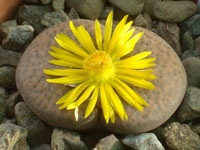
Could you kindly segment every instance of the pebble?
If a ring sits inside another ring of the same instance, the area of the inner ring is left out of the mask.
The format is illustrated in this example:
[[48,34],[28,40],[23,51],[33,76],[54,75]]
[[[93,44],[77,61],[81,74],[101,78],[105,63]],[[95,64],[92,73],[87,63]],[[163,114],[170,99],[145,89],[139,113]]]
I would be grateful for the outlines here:
[[154,8],[153,7],[153,12],[156,18],[163,21],[170,22],[181,22],[193,15],[197,12],[198,8],[196,4],[190,1],[164,1],[160,2],[156,2]]
[[153,8],[156,2],[160,2],[162,0],[143,0],[144,4],[143,13],[147,13],[152,17],[154,17],[153,12]]
[[9,20],[4,22],[0,24],[0,30],[4,35],[5,37],[9,32],[9,28],[12,27],[16,27],[17,26],[17,22],[14,18],[13,20]]
[[123,138],[122,141],[123,144],[137,150],[165,150],[164,148],[154,133],[143,133],[145,134],[140,134],[136,136],[132,135],[129,135]]
[[196,124],[191,126],[192,131],[196,133],[200,136],[200,124]]
[[12,51],[5,50],[0,47],[0,66],[9,66],[16,67],[20,58],[21,57],[22,53],[20,53]]
[[0,97],[4,98],[8,98],[8,94],[6,89],[0,86]]
[[195,38],[199,36],[200,36],[200,29],[199,31],[200,25],[200,14],[197,14],[184,21],[180,23],[180,27],[183,33],[187,31],[191,33],[189,34],[191,34],[193,38]]
[[46,13],[51,11],[52,9],[50,5],[45,6],[35,5],[24,5],[20,7],[18,11],[18,21],[21,22],[26,21],[34,28],[36,33],[40,33],[44,28],[44,27],[41,23],[40,21]]
[[76,19],[80,19],[79,15],[78,14],[74,8],[71,8],[68,14],[70,20]]
[[17,91],[13,93],[9,95],[10,96],[6,99],[7,107],[7,116],[11,118],[14,117],[15,113],[14,115],[14,108],[16,104],[20,101],[20,96],[18,91]]
[[0,127],[0,149],[3,150],[28,150],[30,149],[28,145],[27,144],[26,140],[27,136],[27,131],[26,129],[16,125],[8,124],[1,124]]
[[5,100],[6,99],[4,99],[0,97],[0,123],[5,119],[7,106]]
[[198,52],[199,56],[200,54],[200,36],[198,37],[194,40],[194,50]]
[[102,139],[97,143],[95,148],[92,149],[94,150],[124,150],[124,147],[121,143],[115,136],[116,135],[111,134],[113,135],[110,135]]
[[64,11],[65,5],[65,0],[52,0],[52,6],[55,12],[56,11]]
[[198,13],[200,13],[200,0],[198,0],[197,5],[198,3]]
[[164,128],[163,135],[165,137],[166,143],[169,148],[169,149],[176,150],[199,150],[200,146],[200,138],[196,133],[192,131],[188,125],[184,124],[181,125],[180,123],[176,122],[169,124],[168,126]]
[[51,3],[51,0],[40,0],[42,4],[46,4],[44,5]]
[[189,50],[193,51],[194,49],[194,41],[190,33],[190,31],[189,33],[188,31],[184,33],[182,41],[182,50],[184,51]]
[[186,91],[186,93],[182,103],[179,108],[177,112],[178,117],[179,121],[183,122],[186,121],[191,121],[195,119],[200,117],[200,100],[199,102],[200,96],[200,89],[199,89],[195,87],[188,87]]
[[32,26],[28,25],[21,25],[14,27],[10,27],[8,33],[7,37],[2,42],[2,46],[4,49],[16,51],[21,52],[24,50],[23,47],[30,42],[33,38],[34,28]]
[[114,11],[115,8],[112,6],[105,6],[107,7],[103,7],[105,8],[103,9],[101,14],[99,18],[100,19],[107,19],[108,16],[111,11],[115,12]]
[[12,124],[16,125],[17,123],[16,118],[8,119],[10,118],[5,118],[2,122],[2,124]]
[[14,88],[16,87],[15,82],[15,69],[12,67],[6,66],[2,66],[4,67],[0,67],[0,86],[6,88]]
[[[30,150],[51,150],[50,145],[48,144],[43,144],[39,145],[33,147],[32,146]],[[57,148],[57,150],[58,150],[58,149]]]
[[142,27],[147,29],[151,29],[152,25],[152,23],[150,19],[152,18],[148,19],[145,18],[148,17],[148,14],[147,14],[144,16],[141,14],[137,16],[134,22],[134,26],[137,26]]
[[180,42],[180,30],[177,24],[175,23],[166,23],[161,21],[160,20],[156,26],[156,30],[157,29],[159,35],[169,43],[179,56],[183,55],[182,54],[182,52]]
[[93,20],[96,19],[100,18],[98,17],[100,16],[105,4],[105,0],[94,0],[96,1],[90,0],[66,0],[66,7],[74,8],[77,12],[86,17]]
[[200,60],[199,58],[191,57],[186,59],[183,62],[184,67],[186,71],[188,82],[188,86],[197,87],[199,87],[200,89],[200,69],[197,68],[200,68]]
[[88,149],[83,141],[81,141],[81,139],[80,135],[76,132],[69,130],[55,128],[53,131],[51,142],[51,150],[88,150]]
[[42,121],[37,117],[35,116],[24,102],[20,102],[18,103],[17,103],[14,109],[14,110],[18,125],[19,125],[27,129],[28,131],[28,135],[27,140],[30,145],[37,145],[41,144],[48,143],[50,142],[51,132],[50,128]]
[[197,51],[188,50],[184,52],[181,58],[181,60],[182,60],[192,57],[200,58],[200,57]]
[[58,11],[54,12],[50,12],[46,13],[42,19],[41,18],[41,23],[46,27],[48,28],[52,26],[65,21],[65,22],[68,21],[69,21],[69,17],[67,15],[64,11]]
[[140,14],[142,12],[144,5],[143,0],[122,0],[124,1],[120,0],[107,0],[115,6],[119,8],[123,11],[127,13],[132,16],[136,16]]

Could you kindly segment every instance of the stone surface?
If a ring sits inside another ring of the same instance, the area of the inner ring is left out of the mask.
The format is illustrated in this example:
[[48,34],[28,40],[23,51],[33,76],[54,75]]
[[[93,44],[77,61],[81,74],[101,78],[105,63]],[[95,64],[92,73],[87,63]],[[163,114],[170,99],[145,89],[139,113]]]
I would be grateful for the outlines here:
[[191,57],[192,58],[188,58],[183,61],[183,65],[184,65],[186,71],[188,82],[188,86],[200,87],[200,69],[197,68],[200,68],[200,60],[199,58]]
[[0,123],[5,119],[7,106],[5,100],[4,99],[0,97]]
[[0,88],[0,97],[5,98],[9,97],[8,96],[7,90],[5,88],[1,87]]
[[[32,146],[30,150],[51,150],[50,145],[48,144],[43,144],[39,145],[33,147]],[[57,148],[57,150],[58,150],[58,149]]]
[[151,133],[143,133],[145,134],[140,134],[136,136],[130,135],[123,138],[122,141],[123,144],[128,146],[134,149],[141,150],[165,150],[161,143],[160,142],[157,138],[155,134]]
[[[155,128],[165,122],[175,111],[181,102],[185,92],[187,82],[186,81],[186,75],[181,62],[172,48],[163,40],[158,36],[150,31],[137,27],[136,28],[135,34],[142,31],[145,34],[137,44],[134,51],[135,54],[142,51],[149,50],[153,52],[151,57],[155,57],[157,65],[155,69],[155,74],[158,78],[154,82],[157,90],[146,90],[135,88],[133,89],[137,92],[149,103],[150,107],[145,108],[142,113],[125,103],[124,106],[130,119],[122,121],[117,115],[115,124],[110,123],[106,124],[101,111],[97,106],[88,118],[84,119],[84,115],[87,104],[82,104],[79,108],[79,118],[77,122],[75,119],[74,110],[67,111],[58,109],[59,106],[54,104],[60,97],[70,89],[70,87],[57,84],[51,84],[46,81],[47,76],[43,74],[42,70],[44,69],[58,67],[48,63],[48,60],[52,59],[48,52],[51,45],[58,46],[54,40],[55,34],[60,33],[66,34],[74,39],[74,38],[70,29],[68,23],[61,23],[56,26],[46,30],[37,37],[33,41],[23,55],[19,63],[16,76],[17,86],[24,100],[30,108],[38,117],[52,125],[58,127],[62,127],[71,129],[82,130],[86,129],[99,128],[104,129],[99,125],[101,125],[113,132],[124,133],[141,133]],[[76,26],[81,24],[85,26],[89,33],[92,33],[92,37],[94,37],[94,22],[86,20],[73,20]]]
[[198,8],[196,4],[190,1],[164,1],[162,2],[156,2],[155,6],[154,4],[153,12],[156,18],[163,21],[170,22],[179,22],[183,21],[191,16],[196,13]]
[[19,60],[22,54],[22,53],[15,52],[11,51],[5,50],[0,47],[0,66],[9,66],[16,67]]
[[160,2],[162,0],[143,0],[144,4],[143,13],[147,13],[152,17],[154,17],[153,12],[153,8],[156,2]]
[[137,16],[134,22],[134,25],[137,26],[142,27],[147,29],[151,29],[152,25],[151,23],[153,22],[151,22],[147,19],[141,14]]
[[72,131],[68,130],[60,129],[55,128],[53,131],[51,142],[51,149],[54,150],[88,150],[88,149],[85,144],[85,143],[81,141],[80,136],[77,132]]
[[182,50],[184,51],[189,50],[193,51],[191,50],[194,50],[194,41],[190,33],[189,32],[185,32],[183,36],[182,43]]
[[164,128],[164,130],[163,134],[166,140],[166,143],[169,148],[169,149],[178,150],[198,150],[200,147],[200,137],[195,133],[191,130],[189,126],[185,124],[181,125],[180,123],[176,122],[169,124],[168,126]]
[[200,124],[196,124],[191,126],[192,131],[199,135],[200,135]]
[[17,123],[16,119],[14,118],[10,119],[6,118],[2,121],[2,124],[11,124],[16,125]]
[[115,8],[112,6],[105,6],[107,7],[103,7],[105,8],[103,9],[101,14],[99,18],[100,19],[107,19],[108,16],[111,11],[115,12],[114,11]]
[[198,52],[199,56],[200,54],[200,36],[198,37],[194,40],[194,50]]
[[7,107],[7,116],[11,118],[12,117],[14,117],[14,108],[16,104],[20,101],[19,96],[19,92],[17,91],[13,93],[9,95],[10,96],[6,99]]
[[76,19],[80,19],[80,18],[78,14],[74,8],[71,8],[68,14],[69,19],[71,20]]
[[51,0],[40,0],[42,4],[47,4],[51,3]]
[[16,87],[15,82],[15,69],[11,67],[7,66],[2,66],[4,67],[0,67],[0,86],[6,88],[14,88]]
[[100,16],[105,4],[105,0],[94,0],[96,1],[92,0],[66,0],[66,6],[72,8],[74,8],[77,12],[86,17],[93,20],[94,19],[98,19],[99,17]]
[[37,33],[38,33],[44,29],[44,27],[40,22],[40,21],[46,13],[51,11],[52,10],[51,6],[46,5],[48,6],[31,5],[24,5],[20,7],[18,13],[18,21],[21,22],[26,21],[32,26],[33,26],[36,32]]
[[142,0],[122,0],[124,1],[120,0],[109,0],[109,2],[113,4],[115,6],[119,8],[125,12],[133,16],[139,15],[142,11],[144,6],[144,4]]
[[182,31],[182,32],[186,32],[186,31],[190,32],[190,33],[194,39],[195,38],[198,36],[200,36],[200,29],[199,31],[200,25],[200,14],[197,14],[188,19],[180,23],[180,27]]
[[64,11],[65,5],[65,0],[52,0],[52,6],[55,11]]
[[200,57],[197,51],[187,50],[189,51],[185,51],[182,56],[181,58],[182,60],[192,57],[200,58]]
[[51,132],[50,128],[43,122],[33,114],[26,104],[23,102],[18,102],[20,103],[16,104],[14,111],[15,111],[15,115],[17,120],[18,125],[19,125],[27,129],[28,131],[28,135],[27,139],[28,143],[32,145],[36,145],[41,144],[48,143],[50,142]]
[[26,129],[16,125],[8,124],[1,124],[0,127],[0,149],[3,150],[28,150],[30,149],[28,145],[27,144],[26,139],[27,135],[27,131]]
[[97,143],[95,148],[93,149],[100,150],[124,150],[124,147],[121,143],[115,136],[116,135],[111,134],[113,135],[110,135],[102,139]]
[[69,21],[69,17],[67,15],[64,11],[58,11],[54,12],[50,12],[46,13],[42,19],[41,18],[41,23],[46,27],[48,28],[52,26],[65,21],[65,22],[68,21]]
[[200,96],[200,89],[199,89],[195,87],[188,87],[186,91],[186,93],[182,103],[179,108],[177,112],[179,121],[183,122],[184,121],[190,121],[200,117],[200,100],[199,102]]
[[16,27],[17,26],[17,22],[14,18],[13,20],[9,20],[4,22],[0,24],[0,30],[3,34],[7,35],[9,31],[9,28],[12,27]]
[[16,51],[21,51],[22,53],[24,45],[29,43],[32,39],[33,38],[33,34],[34,30],[32,26],[28,25],[19,25],[21,26],[11,27],[9,29],[8,34],[6,38],[2,42],[2,47],[6,49]]
[[159,35],[169,43],[179,56],[183,55],[182,54],[182,52],[180,42],[180,30],[177,24],[173,23],[166,23],[159,21],[159,22],[156,27],[157,30]]

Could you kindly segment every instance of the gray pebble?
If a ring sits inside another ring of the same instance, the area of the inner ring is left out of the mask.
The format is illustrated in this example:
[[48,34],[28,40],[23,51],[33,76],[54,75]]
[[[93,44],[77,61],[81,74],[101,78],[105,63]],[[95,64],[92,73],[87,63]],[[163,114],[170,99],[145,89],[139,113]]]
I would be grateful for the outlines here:
[[55,11],[64,11],[65,5],[65,0],[53,0],[52,2],[52,6]]
[[71,8],[68,14],[70,20],[76,19],[80,19],[79,15],[78,14],[74,8]]
[[47,4],[51,3],[51,0],[40,0],[42,4]]
[[[144,17],[141,13],[140,15],[137,16],[134,22],[134,25],[137,26],[142,27],[147,29],[151,29],[152,25],[151,19],[148,15],[147,13]],[[149,18],[150,19],[147,18],[148,16]]]
[[181,58],[182,60],[192,57],[200,58],[200,57],[197,51],[188,50],[184,52]]
[[13,20],[9,20],[4,22],[0,24],[0,29],[2,33],[6,36],[8,34],[10,26],[11,27],[16,27],[17,26],[17,22],[14,18]]
[[191,32],[185,32],[183,36],[182,43],[182,49],[183,51],[190,50],[194,50],[194,41],[190,33]]
[[0,97],[0,123],[5,119],[6,115],[6,111],[7,107],[5,99],[4,99]]
[[200,36],[198,37],[194,40],[194,50],[197,51],[197,52],[200,56]]
[[24,102],[21,102],[17,103],[14,109],[16,118],[17,119],[17,123],[21,126],[27,129],[28,131],[28,135],[27,140],[30,145],[37,145],[41,144],[48,143],[50,142],[51,132],[50,128],[42,121],[37,117],[35,116]]
[[48,144],[43,144],[39,145],[36,146],[32,147],[31,146],[31,150],[51,150],[50,145]]
[[143,0],[144,4],[143,13],[147,13],[152,17],[154,17],[153,12],[153,8],[156,2],[160,2],[162,0]]
[[6,88],[14,88],[16,87],[15,82],[15,69],[11,67],[5,66],[1,67],[0,68],[0,86]]
[[9,95],[10,96],[6,99],[7,107],[7,116],[11,118],[12,117],[14,117],[14,108],[16,104],[20,101],[20,96],[18,91],[17,91],[13,93]]
[[0,97],[4,98],[8,98],[8,94],[6,89],[2,87],[0,87]]

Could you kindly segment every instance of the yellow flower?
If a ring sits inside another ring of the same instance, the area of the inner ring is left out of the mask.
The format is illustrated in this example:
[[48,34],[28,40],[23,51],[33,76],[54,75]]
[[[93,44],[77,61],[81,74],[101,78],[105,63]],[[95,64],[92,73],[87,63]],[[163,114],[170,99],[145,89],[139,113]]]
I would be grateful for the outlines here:
[[85,114],[86,119],[92,112],[97,103],[99,103],[102,109],[105,120],[108,124],[109,118],[113,124],[115,121],[115,113],[117,113],[122,120],[129,119],[119,96],[126,102],[141,112],[145,106],[149,106],[147,102],[130,87],[131,85],[138,87],[148,89],[155,89],[154,85],[147,80],[152,80],[156,79],[156,76],[152,74],[153,70],[149,68],[155,65],[154,60],[156,58],[144,58],[152,54],[149,50],[124,59],[121,58],[133,51],[136,44],[143,34],[142,32],[141,32],[132,37],[135,29],[130,27],[133,22],[131,21],[126,24],[127,15],[121,20],[112,33],[113,17],[113,12],[111,12],[108,17],[106,22],[104,34],[104,41],[102,36],[100,24],[98,20],[95,21],[95,35],[97,48],[94,44],[90,35],[82,25],[76,28],[71,20],[69,23],[70,27],[74,35],[80,44],[77,43],[64,34],[57,34],[55,39],[62,48],[51,46],[52,51],[48,51],[50,55],[56,58],[56,60],[50,60],[49,63],[60,66],[68,67],[64,69],[44,69],[44,74],[56,76],[58,78],[51,79],[47,79],[47,82],[63,84],[75,84],[77,86],[68,92],[58,100],[56,104],[61,104],[60,109],[66,108],[67,110],[76,109],[87,100],[88,103]]

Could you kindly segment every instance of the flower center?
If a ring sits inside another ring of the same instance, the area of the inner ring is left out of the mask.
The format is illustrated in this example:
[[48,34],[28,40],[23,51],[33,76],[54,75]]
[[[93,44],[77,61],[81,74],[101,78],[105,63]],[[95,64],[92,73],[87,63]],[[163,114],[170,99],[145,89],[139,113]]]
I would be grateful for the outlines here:
[[114,68],[111,57],[105,52],[103,51],[96,51],[86,58],[83,62],[84,66],[89,72],[90,77],[96,82],[98,83],[100,82],[104,82],[113,77],[115,68]]

